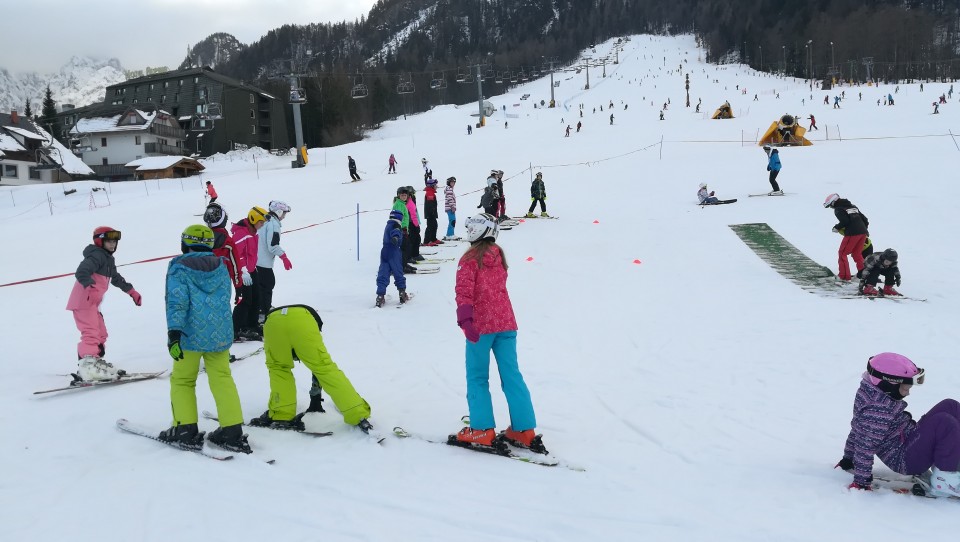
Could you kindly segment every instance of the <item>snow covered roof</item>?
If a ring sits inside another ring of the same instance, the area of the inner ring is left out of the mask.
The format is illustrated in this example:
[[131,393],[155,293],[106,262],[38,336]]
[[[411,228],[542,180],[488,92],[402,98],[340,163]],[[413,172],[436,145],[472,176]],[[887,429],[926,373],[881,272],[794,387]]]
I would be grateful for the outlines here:
[[191,165],[195,165],[200,170],[204,169],[203,165],[191,158],[175,156],[158,156],[156,157],[148,157],[135,160],[126,164],[124,167],[133,168],[137,171],[164,170],[181,162],[186,162]]
[[62,144],[58,141],[50,136],[51,135],[35,124],[34,126],[43,139],[49,142],[48,147],[55,150],[51,150],[48,155],[53,161],[61,165],[62,169],[66,172],[72,175],[93,175],[94,171]]
[[16,139],[11,136],[0,131],[0,151],[8,151],[23,152],[26,150]]
[[28,139],[32,139],[42,141],[46,141],[46,138],[39,135],[30,131],[20,128],[12,126],[5,126],[4,128],[9,131],[20,135]]
[[[153,111],[148,112],[137,109],[135,111],[146,120],[145,124],[127,125],[118,126],[118,122],[128,113],[126,112],[110,116],[100,116],[83,118],[78,120],[76,124],[70,131],[71,134],[135,131],[142,131],[148,129],[156,118],[157,112]],[[162,109],[160,112],[166,114]]]

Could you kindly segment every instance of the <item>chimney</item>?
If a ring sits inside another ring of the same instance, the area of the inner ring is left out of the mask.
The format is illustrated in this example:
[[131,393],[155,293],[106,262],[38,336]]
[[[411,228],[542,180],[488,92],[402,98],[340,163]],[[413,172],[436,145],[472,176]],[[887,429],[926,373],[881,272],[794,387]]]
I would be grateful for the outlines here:
[[10,112],[11,119],[11,123],[15,125],[19,125],[19,120],[18,111],[15,109],[11,109],[11,114]]

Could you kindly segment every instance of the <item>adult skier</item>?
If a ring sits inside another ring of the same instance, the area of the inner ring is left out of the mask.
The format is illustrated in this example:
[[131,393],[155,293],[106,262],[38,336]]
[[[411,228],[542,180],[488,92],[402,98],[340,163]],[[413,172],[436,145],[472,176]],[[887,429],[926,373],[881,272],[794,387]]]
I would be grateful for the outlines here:
[[769,172],[769,181],[773,190],[768,195],[784,195],[778,184],[776,179],[782,167],[778,149],[772,148],[771,144],[765,144],[763,148],[768,157],[767,171]]
[[361,179],[357,172],[357,166],[355,161],[352,156],[348,156],[348,167],[349,171],[352,181],[360,181]]
[[841,198],[837,193],[828,195],[824,202],[824,207],[833,209],[838,222],[833,228],[834,233],[843,230],[843,239],[838,250],[838,277],[844,281],[850,281],[852,277],[847,257],[852,255],[857,271],[857,275],[861,277],[864,266],[862,251],[868,232],[869,220],[861,211],[848,200]]

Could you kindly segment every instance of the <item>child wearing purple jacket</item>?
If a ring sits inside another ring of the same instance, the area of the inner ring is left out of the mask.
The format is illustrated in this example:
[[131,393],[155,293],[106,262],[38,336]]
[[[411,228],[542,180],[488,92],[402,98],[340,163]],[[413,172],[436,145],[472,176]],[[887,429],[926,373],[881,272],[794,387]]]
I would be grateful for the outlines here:
[[843,457],[836,466],[854,474],[854,480],[849,488],[871,490],[874,455],[893,471],[903,474],[919,476],[932,467],[929,482],[925,477],[920,479],[932,496],[960,496],[960,403],[951,399],[942,400],[916,422],[906,410],[905,399],[914,384],[923,384],[925,372],[909,359],[899,354],[886,352],[870,357],[855,398],[850,432],[846,441]]

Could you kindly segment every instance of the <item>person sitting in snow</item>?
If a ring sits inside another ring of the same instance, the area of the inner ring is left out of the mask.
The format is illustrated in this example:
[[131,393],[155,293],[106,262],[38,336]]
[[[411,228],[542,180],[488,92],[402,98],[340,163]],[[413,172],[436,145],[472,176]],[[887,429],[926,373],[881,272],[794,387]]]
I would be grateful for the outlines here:
[[898,254],[894,249],[888,248],[881,253],[869,255],[864,261],[859,288],[859,292],[864,295],[881,295],[876,288],[880,275],[884,275],[884,287],[882,291],[882,295],[897,296],[902,295],[894,289],[894,285],[899,286],[901,282],[901,275],[898,266]]
[[715,191],[709,191],[708,193],[707,183],[700,183],[698,192],[697,193],[698,198],[701,205],[715,204],[720,201],[715,196]]
[[905,400],[914,385],[923,385],[925,372],[905,356],[885,351],[869,358],[866,371],[862,376],[855,398],[851,426],[838,467],[854,475],[850,489],[871,490],[873,478],[872,471],[874,457],[878,457],[887,467],[900,474],[920,476],[921,483],[930,495],[960,497],[960,402],[950,399],[940,401],[916,422],[907,410]]

